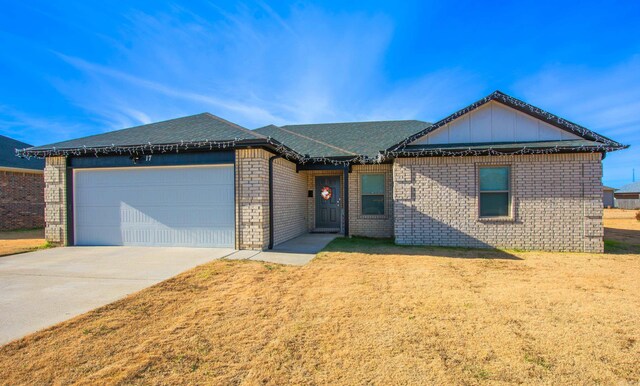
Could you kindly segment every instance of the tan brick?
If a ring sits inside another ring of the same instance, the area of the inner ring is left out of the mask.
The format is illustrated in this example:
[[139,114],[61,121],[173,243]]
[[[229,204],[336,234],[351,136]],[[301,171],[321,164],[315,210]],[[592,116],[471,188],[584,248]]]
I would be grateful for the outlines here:
[[66,184],[66,157],[47,157],[45,161],[45,165],[44,177],[46,185],[44,190],[45,206],[45,237],[47,241],[56,244],[68,244],[67,233],[67,223],[66,219],[67,215]]
[[[397,243],[411,244],[474,247],[494,247],[564,251],[603,252],[601,168],[600,154],[554,154],[487,157],[462,157],[404,158],[396,159],[393,166],[393,176],[395,183],[394,203],[395,217],[394,229]],[[513,219],[505,221],[482,220],[478,218],[478,201],[476,171],[479,164],[509,164],[512,168]]]

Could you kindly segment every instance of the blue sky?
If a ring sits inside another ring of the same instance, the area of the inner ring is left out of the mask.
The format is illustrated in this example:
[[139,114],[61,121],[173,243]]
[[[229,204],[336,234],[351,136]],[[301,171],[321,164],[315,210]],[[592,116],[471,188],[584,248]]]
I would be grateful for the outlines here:
[[475,1],[440,2],[422,1],[223,2],[207,1],[172,2],[152,1],[109,2],[105,1],[3,1],[0,17],[0,133],[37,145],[207,111],[250,128],[273,124],[390,119],[437,120],[498,89],[633,147],[607,155],[603,183],[617,187],[631,181],[632,167],[640,176],[640,1],[579,2]]

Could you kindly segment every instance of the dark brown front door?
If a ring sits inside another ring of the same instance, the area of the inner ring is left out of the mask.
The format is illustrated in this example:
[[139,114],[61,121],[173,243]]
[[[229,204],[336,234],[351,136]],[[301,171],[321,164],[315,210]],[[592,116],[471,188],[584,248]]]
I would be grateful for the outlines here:
[[316,189],[315,193],[316,201],[316,228],[327,228],[340,229],[341,224],[340,199],[341,190],[340,181],[340,176],[317,176],[315,182]]

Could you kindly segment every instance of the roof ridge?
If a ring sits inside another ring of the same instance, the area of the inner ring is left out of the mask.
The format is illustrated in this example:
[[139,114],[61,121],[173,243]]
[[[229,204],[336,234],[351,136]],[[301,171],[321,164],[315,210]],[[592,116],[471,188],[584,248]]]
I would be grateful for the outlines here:
[[[211,113],[207,112],[203,113],[201,113],[215,119],[219,121],[230,125],[247,132],[252,135],[261,138],[265,138],[262,134],[256,133],[252,130],[248,129],[233,122],[227,120]],[[199,115],[201,114],[196,114]]]
[[277,126],[273,125],[276,127],[280,130],[284,131],[288,133],[308,140],[327,146],[336,150],[338,150],[347,153],[351,155],[359,155],[357,154],[347,150],[316,139],[306,136],[302,134],[298,133],[285,129],[282,127]]
[[[401,120],[389,120],[359,121],[337,122],[310,123],[298,124],[292,124],[280,126],[275,126],[281,128],[281,127],[304,126],[311,126],[326,125],[349,124],[373,123],[377,123],[400,122],[417,122],[424,123],[429,125],[432,123],[416,119],[403,119]],[[267,125],[266,127],[271,125]]]

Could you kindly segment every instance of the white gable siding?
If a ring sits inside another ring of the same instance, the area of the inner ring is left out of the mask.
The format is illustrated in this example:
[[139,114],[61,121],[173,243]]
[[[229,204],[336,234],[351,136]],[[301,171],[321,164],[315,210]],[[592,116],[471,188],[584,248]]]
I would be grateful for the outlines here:
[[581,139],[580,137],[555,127],[500,103],[493,101],[469,113],[462,116],[413,142],[411,145],[468,143],[503,142],[513,142],[536,141]]

